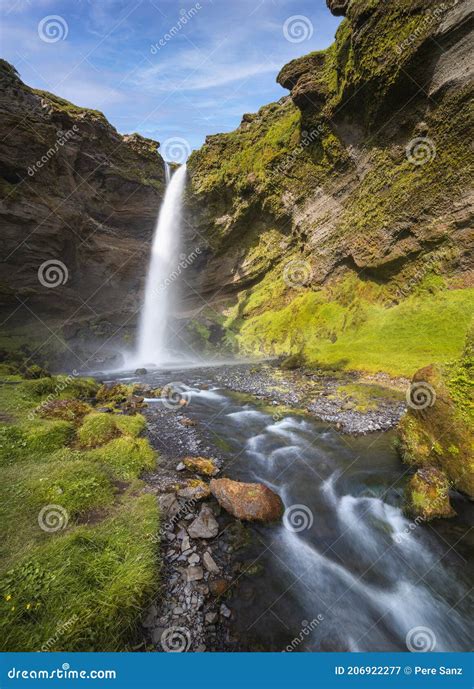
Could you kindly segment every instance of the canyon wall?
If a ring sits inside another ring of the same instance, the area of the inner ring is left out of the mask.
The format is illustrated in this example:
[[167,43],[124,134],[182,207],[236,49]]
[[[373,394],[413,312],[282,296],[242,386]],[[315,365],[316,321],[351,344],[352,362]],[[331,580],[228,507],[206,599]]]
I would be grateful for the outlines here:
[[0,219],[2,226],[2,260],[0,276],[0,317],[3,322],[0,348],[10,349],[28,343],[29,351],[36,351],[36,357],[75,366],[100,364],[116,346],[121,347],[132,339],[149,257],[149,244],[165,187],[164,163],[158,152],[158,143],[136,134],[125,136],[119,134],[100,112],[78,107],[52,94],[31,88],[23,83],[13,67],[0,60],[0,195]]
[[460,353],[472,313],[472,133],[472,3],[467,1],[434,3],[423,0],[327,2],[336,15],[346,14],[330,47],[294,60],[282,69],[276,80],[291,93],[251,114],[245,114],[237,131],[207,137],[205,145],[190,156],[186,230],[188,249],[206,240],[208,247],[185,273],[183,313],[197,348],[224,348],[246,354],[278,355],[300,353],[313,363],[411,375],[422,364],[448,359]]

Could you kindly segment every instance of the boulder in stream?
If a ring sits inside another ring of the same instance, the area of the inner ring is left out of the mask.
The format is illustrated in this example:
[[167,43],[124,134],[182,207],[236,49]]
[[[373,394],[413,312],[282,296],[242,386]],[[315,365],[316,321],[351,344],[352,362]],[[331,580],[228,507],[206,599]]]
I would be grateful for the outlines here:
[[246,483],[225,479],[212,479],[210,485],[211,492],[224,509],[236,518],[249,521],[259,521],[268,522],[278,520],[283,514],[284,506],[279,496],[262,483]]

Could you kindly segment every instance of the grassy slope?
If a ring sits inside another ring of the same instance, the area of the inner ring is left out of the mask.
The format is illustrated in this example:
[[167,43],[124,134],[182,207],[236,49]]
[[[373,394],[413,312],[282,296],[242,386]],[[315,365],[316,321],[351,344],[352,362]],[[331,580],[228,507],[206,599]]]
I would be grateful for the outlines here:
[[[142,417],[117,417],[107,414],[106,424],[114,427],[113,440],[107,433],[97,439],[95,449],[88,449],[88,428],[95,413],[73,421],[43,419],[38,413],[30,414],[58,384],[58,378],[23,381],[16,376],[2,375],[2,380],[18,384],[0,386],[0,408],[7,422],[0,431],[0,520],[3,535],[0,551],[1,595],[0,646],[2,650],[38,651],[47,643],[47,650],[119,650],[125,647],[148,596],[156,585],[158,561],[154,536],[158,528],[157,506],[153,497],[144,493],[138,477],[142,469],[154,467],[155,455],[145,440],[136,437],[143,427]],[[68,514],[68,527],[51,533],[38,526],[39,511],[47,505],[60,505]],[[94,389],[92,382],[73,381],[58,397],[72,399]]]

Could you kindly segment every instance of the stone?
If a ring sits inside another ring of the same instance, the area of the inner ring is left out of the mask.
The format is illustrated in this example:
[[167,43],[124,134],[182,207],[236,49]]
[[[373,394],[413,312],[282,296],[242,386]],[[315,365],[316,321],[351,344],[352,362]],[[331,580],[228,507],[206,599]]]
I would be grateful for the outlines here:
[[224,578],[219,578],[209,582],[209,587],[211,594],[218,597],[224,594],[227,590],[229,586],[228,582]]
[[185,534],[182,540],[181,545],[181,551],[184,552],[190,549],[191,547],[190,539],[188,534]]
[[223,602],[220,607],[220,614],[226,618],[230,618],[232,613],[231,612],[231,611]]
[[135,371],[135,375],[146,375],[148,372],[146,368],[137,368]]
[[427,521],[436,518],[455,516],[455,512],[450,503],[449,494],[449,482],[445,474],[440,470],[434,467],[425,467],[420,469],[413,475],[409,481],[406,489],[410,513]]
[[185,464],[183,462],[179,462],[177,466],[176,465],[176,470],[179,471],[184,471],[186,468]]
[[207,499],[211,494],[209,485],[203,481],[199,479],[194,479],[189,481],[188,481],[186,485],[178,490],[177,494],[178,496],[187,500],[200,500]]
[[202,457],[187,457],[183,460],[187,469],[196,473],[207,476],[215,476],[220,471],[216,464],[214,460]]
[[157,610],[155,605],[151,605],[142,623],[143,627],[148,628],[152,628],[155,624],[157,616]]
[[206,613],[205,620],[206,624],[212,625],[216,622],[218,617],[217,613],[213,612]]
[[173,517],[179,512],[180,508],[179,504],[174,493],[164,493],[159,495],[157,499],[161,514],[165,517]]
[[211,573],[217,573],[221,570],[220,569],[208,551],[206,551],[203,555],[203,563],[205,568]]
[[212,493],[222,507],[236,518],[249,521],[256,521],[269,522],[278,520],[283,514],[284,506],[279,496],[262,483],[246,483],[225,479],[213,479],[209,485]]
[[186,579],[189,584],[194,581],[198,581],[202,579],[204,575],[203,568],[199,566],[189,566],[186,571]]
[[196,553],[192,553],[188,558],[188,560],[189,564],[194,565],[198,564],[200,561],[200,556]]
[[203,504],[199,514],[189,526],[188,528],[188,532],[191,538],[213,538],[219,533],[219,526],[211,510],[208,505]]
[[184,426],[185,427],[193,427],[197,425],[195,421],[186,417],[183,417],[178,420],[180,424]]

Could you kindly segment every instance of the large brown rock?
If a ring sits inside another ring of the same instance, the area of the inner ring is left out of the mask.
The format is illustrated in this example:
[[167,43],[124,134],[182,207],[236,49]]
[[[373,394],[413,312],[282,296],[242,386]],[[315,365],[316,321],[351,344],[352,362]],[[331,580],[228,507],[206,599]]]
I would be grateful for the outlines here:
[[213,479],[210,484],[211,492],[222,507],[236,518],[249,521],[275,521],[281,517],[284,509],[283,504],[279,496],[262,483],[247,483],[239,482],[228,479]]

